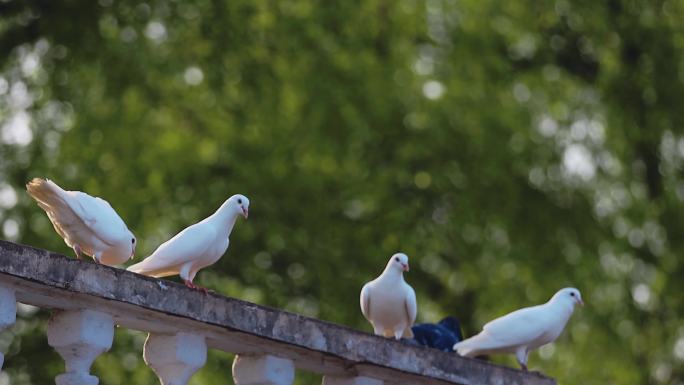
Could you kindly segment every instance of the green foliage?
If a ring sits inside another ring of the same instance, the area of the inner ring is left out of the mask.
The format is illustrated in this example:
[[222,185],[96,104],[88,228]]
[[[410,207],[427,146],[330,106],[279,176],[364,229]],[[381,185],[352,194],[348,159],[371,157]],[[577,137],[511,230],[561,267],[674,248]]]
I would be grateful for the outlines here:
[[[49,177],[67,189],[81,190],[109,199],[139,239],[138,259],[186,226],[208,215],[233,193],[243,193],[251,199],[250,220],[237,223],[226,257],[198,275],[197,282],[224,294],[286,309],[370,331],[358,308],[359,287],[380,272],[389,255],[400,249],[410,255],[413,268],[406,278],[417,291],[420,321],[433,321],[450,313],[463,320],[467,335],[477,332],[485,321],[519,307],[546,301],[560,287],[572,285],[581,289],[588,305],[576,313],[559,342],[532,356],[530,364],[565,383],[599,384],[675,383],[684,379],[683,281],[684,117],[683,3],[672,1],[524,1],[370,0],[362,2],[269,1],[123,2],[9,0],[0,2],[0,227],[6,239],[71,254],[42,212],[22,191],[30,177]],[[21,316],[5,363],[13,384],[44,384],[63,369],[57,355],[45,346],[44,313]],[[96,361],[94,369],[103,384],[154,384],[157,380],[141,361],[142,333],[118,330],[113,350]],[[211,351],[208,364],[192,381],[196,385],[228,382],[231,354]],[[316,376],[301,376],[300,383],[316,384]],[[496,357],[497,362],[514,365],[512,357]]]

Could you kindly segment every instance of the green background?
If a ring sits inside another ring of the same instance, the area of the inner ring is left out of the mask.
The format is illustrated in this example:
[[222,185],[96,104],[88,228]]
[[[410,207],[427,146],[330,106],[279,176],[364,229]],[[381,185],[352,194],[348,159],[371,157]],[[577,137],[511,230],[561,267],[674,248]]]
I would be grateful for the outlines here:
[[[230,195],[241,192],[251,198],[250,220],[237,222],[227,254],[215,265],[199,273],[196,282],[223,294],[370,331],[357,306],[361,285],[378,275],[392,252],[406,251],[413,267],[406,277],[418,294],[418,321],[435,321],[448,314],[461,318],[466,336],[476,333],[486,321],[523,306],[545,302],[559,287],[577,286],[588,304],[576,312],[559,341],[530,356],[530,366],[568,384],[684,384],[684,236],[684,28],[684,3],[676,1],[493,1],[489,0],[243,1],[73,1],[4,0],[0,2],[0,237],[73,255],[52,229],[47,217],[24,192],[24,184],[33,177],[49,177],[67,189],[80,190],[108,199],[139,239],[136,262],[182,228],[209,215]],[[49,384],[64,364],[45,342],[45,312],[21,306],[18,323],[0,340],[8,350],[2,384]],[[140,357],[145,334],[118,329],[112,350],[96,360],[93,370],[103,385],[158,383]],[[231,355],[210,350],[208,364],[190,381],[193,385],[230,383]],[[298,373],[296,384],[317,384],[318,376]],[[494,361],[516,367],[513,357],[501,356]]]

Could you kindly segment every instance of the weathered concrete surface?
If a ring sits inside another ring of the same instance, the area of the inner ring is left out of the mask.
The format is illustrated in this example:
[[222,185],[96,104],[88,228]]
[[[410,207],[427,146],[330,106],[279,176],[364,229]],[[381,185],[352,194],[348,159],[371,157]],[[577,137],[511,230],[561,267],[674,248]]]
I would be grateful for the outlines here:
[[86,308],[111,313],[117,323],[125,327],[159,333],[191,332],[204,334],[210,347],[240,354],[269,354],[292,360],[300,368],[322,374],[371,377],[390,382],[425,384],[499,385],[510,384],[552,385],[556,383],[550,378],[430,349],[382,338],[323,321],[214,294],[205,295],[172,282],[141,276],[124,270],[82,261],[47,251],[0,240],[0,282],[15,288],[17,300],[45,308],[71,309]]

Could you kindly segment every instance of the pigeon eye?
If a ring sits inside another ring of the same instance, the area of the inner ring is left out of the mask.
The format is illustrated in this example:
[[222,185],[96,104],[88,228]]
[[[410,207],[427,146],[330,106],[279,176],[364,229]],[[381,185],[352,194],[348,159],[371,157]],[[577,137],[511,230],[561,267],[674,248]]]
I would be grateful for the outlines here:
[[242,204],[242,200],[240,199],[237,200],[238,204]]
[[572,292],[569,294],[573,297],[576,295],[574,294],[576,293]]
[[395,257],[395,261],[399,262],[400,261],[399,257]]

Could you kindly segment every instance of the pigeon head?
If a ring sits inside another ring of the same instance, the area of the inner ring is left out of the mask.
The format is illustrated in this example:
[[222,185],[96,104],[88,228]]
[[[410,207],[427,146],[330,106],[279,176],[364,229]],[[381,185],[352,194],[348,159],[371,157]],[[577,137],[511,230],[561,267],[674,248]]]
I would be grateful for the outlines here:
[[389,260],[387,265],[387,269],[396,269],[402,272],[408,272],[409,268],[408,255],[401,253],[396,253]]
[[457,337],[459,337],[459,340],[462,340],[461,333],[460,328],[461,330],[460,323],[456,318],[452,316],[448,316],[438,322],[439,325],[443,326],[453,332],[457,334]]
[[133,232],[128,231],[130,237],[131,243],[131,252],[130,259],[133,259],[134,257],[137,241],[136,237],[131,233]]
[[552,301],[560,301],[565,303],[569,303],[573,305],[584,305],[581,295],[578,289],[574,288],[563,288],[556,293],[552,298]]
[[249,200],[246,196],[239,194],[231,196],[228,200],[229,206],[235,211],[237,215],[242,215],[246,219],[248,218],[249,206]]
[[[126,260],[134,258],[137,240],[133,233],[128,229],[126,228],[119,236],[115,245],[100,252],[100,263],[113,266],[125,262]],[[92,258],[95,258],[94,254]]]

